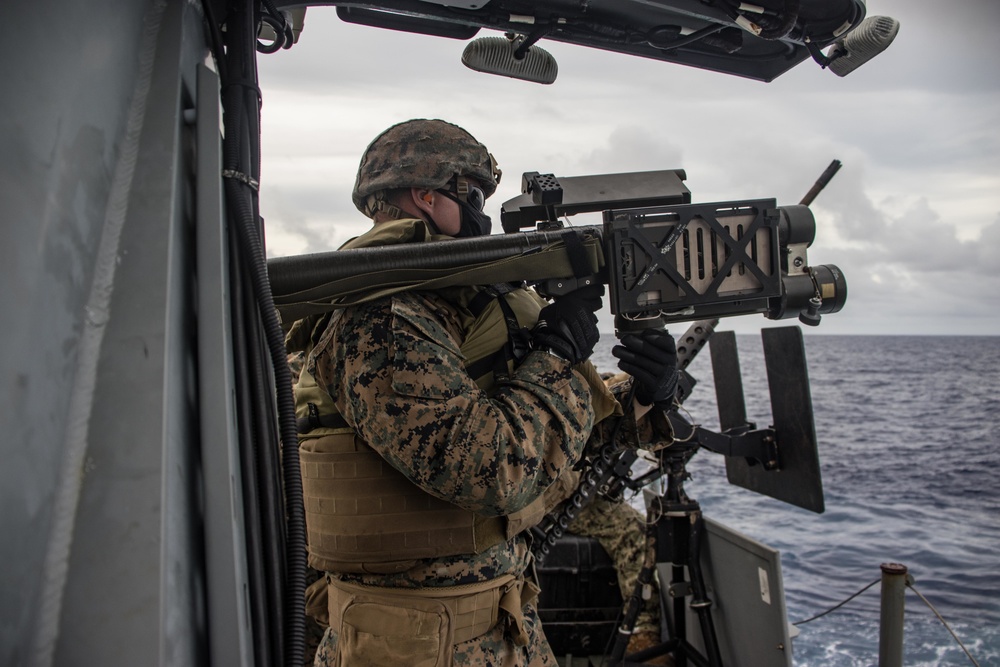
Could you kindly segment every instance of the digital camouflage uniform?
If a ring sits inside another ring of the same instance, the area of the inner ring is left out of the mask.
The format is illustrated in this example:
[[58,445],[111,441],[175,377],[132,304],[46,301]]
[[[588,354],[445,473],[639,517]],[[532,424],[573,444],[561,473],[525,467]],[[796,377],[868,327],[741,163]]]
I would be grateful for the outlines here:
[[[466,372],[460,350],[464,334],[454,305],[435,293],[407,292],[371,303],[336,311],[306,362],[306,368],[333,399],[340,414],[370,447],[418,486],[437,497],[485,516],[506,516],[528,505],[579,459],[594,425],[590,389],[585,379],[564,360],[544,352],[534,352],[488,397]],[[403,573],[381,575],[343,575],[344,580],[386,587],[456,586],[524,572],[531,560],[526,539],[520,535],[477,554],[424,560]],[[533,606],[525,610],[528,645],[518,648],[506,637],[503,623],[486,635],[456,647],[457,665],[554,665],[552,653],[543,640]],[[337,634],[329,628],[317,653],[316,665],[323,665],[336,651]]]
[[[594,429],[590,384],[568,362],[544,352],[531,352],[508,380],[500,383],[487,396],[467,373],[460,350],[464,335],[455,305],[436,293],[410,292],[334,312],[304,366],[333,399],[341,415],[373,449],[418,486],[440,498],[486,516],[505,516],[529,504],[578,461],[591,435],[596,449],[608,435],[606,428]],[[343,580],[379,586],[409,588],[462,585],[526,571],[530,558],[526,539],[520,535],[477,554],[424,560],[402,574],[340,575]],[[555,661],[542,634],[534,606],[525,609],[526,646],[515,647],[502,623],[485,635],[455,646],[456,665],[550,665]],[[633,581],[637,571],[634,545],[616,532],[642,532],[620,525],[621,506],[609,513],[608,504],[599,502],[576,521],[579,532],[596,536],[626,569],[624,577]],[[328,628],[317,652],[316,665],[332,665],[337,643],[336,631]],[[364,236],[350,245],[355,248],[365,244]],[[588,363],[591,378],[600,378]]]
[[[567,526],[567,532],[596,539],[613,560],[617,573],[619,588],[624,599],[633,593],[643,563],[645,543],[645,516],[626,503],[611,501],[598,497],[578,515],[574,521]],[[659,632],[660,620],[658,593],[655,588],[649,599],[645,600],[634,626],[636,632],[644,631]]]

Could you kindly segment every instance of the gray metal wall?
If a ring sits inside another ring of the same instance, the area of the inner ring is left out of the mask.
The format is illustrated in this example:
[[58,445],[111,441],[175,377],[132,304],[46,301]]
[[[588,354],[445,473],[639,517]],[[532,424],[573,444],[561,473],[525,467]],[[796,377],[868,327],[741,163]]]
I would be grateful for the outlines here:
[[[208,654],[205,556],[200,469],[195,251],[196,223],[194,112],[199,65],[206,57],[199,3],[179,0],[6,2],[0,54],[0,251],[2,334],[0,349],[0,645],[0,665],[201,664]],[[232,564],[234,549],[219,562]],[[229,519],[229,496],[222,519]],[[209,108],[217,115],[217,96]]]

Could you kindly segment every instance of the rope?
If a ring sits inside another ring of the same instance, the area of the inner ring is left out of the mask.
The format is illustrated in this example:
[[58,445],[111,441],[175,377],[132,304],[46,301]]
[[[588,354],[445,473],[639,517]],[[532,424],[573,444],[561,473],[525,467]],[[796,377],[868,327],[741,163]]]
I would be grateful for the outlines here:
[[912,589],[917,596],[926,604],[937,617],[952,636],[961,649],[962,649],[973,665],[980,667],[978,663],[947,622],[931,603],[930,601],[921,594],[911,582],[907,582],[907,586]]
[[[931,610],[951,635],[955,641],[969,659],[974,666],[981,667],[976,660],[948,623],[927,598],[918,591],[912,581],[907,581],[906,586],[912,590]],[[802,621],[795,622],[791,625],[799,626],[810,622],[828,614],[843,606],[866,591],[873,586],[881,581],[881,577],[874,580],[855,593],[836,605],[814,616]]]
[[881,581],[881,577],[871,582],[855,593],[836,605],[812,617],[802,621],[794,622],[793,625],[797,626],[805,624],[822,617],[830,613],[843,606],[863,593],[873,586]]

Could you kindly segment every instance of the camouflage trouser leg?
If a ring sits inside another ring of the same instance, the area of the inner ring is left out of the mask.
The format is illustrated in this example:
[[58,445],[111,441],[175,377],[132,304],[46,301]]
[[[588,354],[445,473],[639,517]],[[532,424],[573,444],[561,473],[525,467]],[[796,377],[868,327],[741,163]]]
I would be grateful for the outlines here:
[[[567,528],[570,533],[596,539],[610,556],[614,562],[623,599],[632,594],[644,561],[645,535],[645,516],[624,502],[611,502],[598,496],[594,501],[587,505]],[[659,593],[654,581],[654,587],[651,598],[645,601],[636,620],[635,631],[651,630],[659,633],[660,622]]]
[[337,639],[337,634],[328,626],[315,652],[314,667],[333,667],[336,663]]
[[325,585],[324,574],[308,566],[306,573],[306,609],[305,628],[306,632],[303,656],[303,666],[313,665],[316,651],[324,634],[328,619],[326,609],[326,595],[317,596],[318,586],[324,585],[317,583],[322,579]]
[[[515,646],[508,636],[502,623],[482,636],[456,645],[454,655],[454,667],[557,667],[557,662],[542,631],[541,623],[534,605],[530,605],[524,609],[524,624],[528,639],[527,645],[522,647]],[[331,667],[336,664],[337,644],[337,633],[328,627],[316,653],[314,667]],[[406,667],[403,665],[395,665],[387,667]]]

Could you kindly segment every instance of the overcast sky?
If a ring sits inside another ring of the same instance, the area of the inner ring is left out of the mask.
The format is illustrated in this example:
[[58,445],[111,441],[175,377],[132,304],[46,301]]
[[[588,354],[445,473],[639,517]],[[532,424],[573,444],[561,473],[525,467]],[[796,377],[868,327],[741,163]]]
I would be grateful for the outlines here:
[[[565,176],[684,167],[694,202],[774,197],[781,204],[796,204],[834,157],[844,166],[812,206],[820,229],[808,256],[811,264],[837,264],[846,274],[850,294],[845,308],[806,333],[1000,335],[1000,76],[995,55],[1000,3],[995,0],[868,0],[868,15],[890,15],[902,22],[898,37],[887,51],[843,79],[807,61],[767,84],[685,67],[553,42],[540,42],[560,63],[556,83],[543,86],[470,71],[459,62],[465,43],[340,23],[333,8],[309,8],[300,42],[289,50],[259,57],[263,95],[261,204],[270,256],[329,251],[370,226],[349,200],[359,159],[369,141],[388,126],[410,118],[442,118],[465,127],[492,150],[505,174],[501,187],[486,205],[498,232],[500,203],[519,194],[521,173],[535,171]],[[726,320],[721,327],[746,332],[780,324],[755,315]]]

